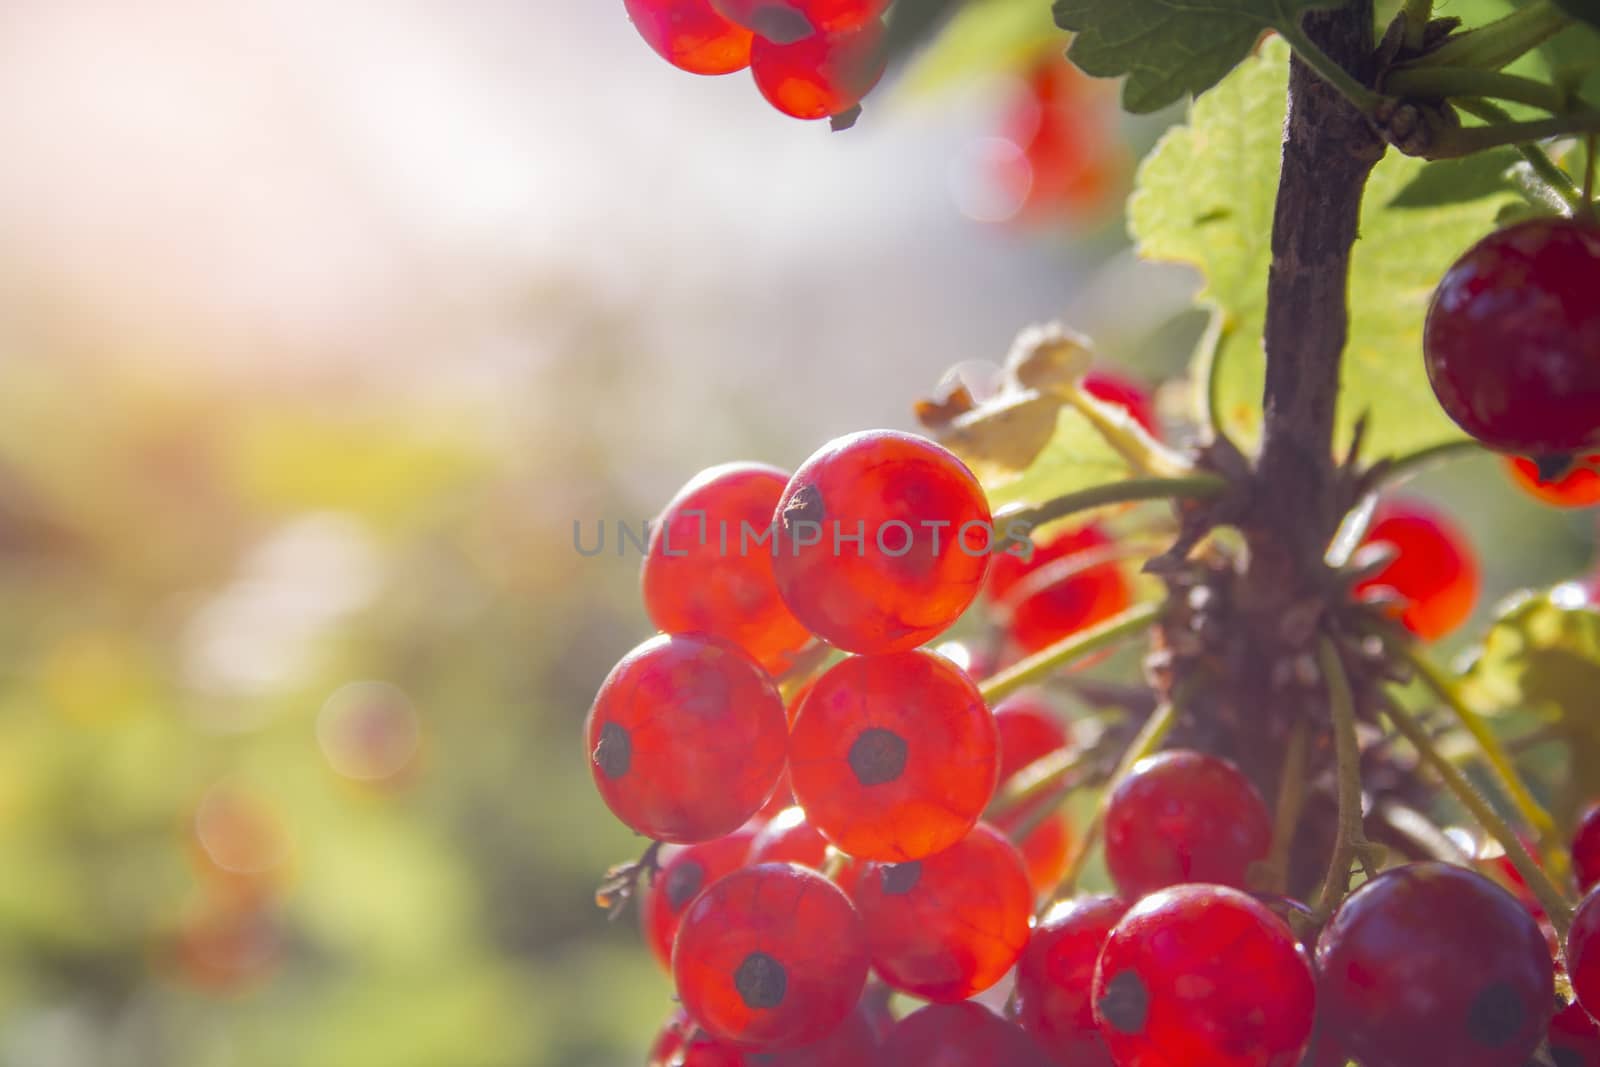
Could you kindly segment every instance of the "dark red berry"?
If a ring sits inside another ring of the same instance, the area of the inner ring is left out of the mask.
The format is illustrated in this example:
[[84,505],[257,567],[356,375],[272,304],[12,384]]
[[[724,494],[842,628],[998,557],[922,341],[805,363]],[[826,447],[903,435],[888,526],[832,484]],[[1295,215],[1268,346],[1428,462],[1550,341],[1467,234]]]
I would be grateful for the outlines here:
[[723,640],[705,635],[658,636],[640,645],[624,657],[606,678],[587,717],[586,734],[593,778],[606,804],[621,821],[640,833],[658,840],[679,843],[701,842],[732,832],[753,815],[773,792],[784,764],[786,736],[783,702],[769,677],[743,652]]
[[1296,1067],[1311,1035],[1316,997],[1311,969],[1288,926],[1262,904],[1235,889],[1205,885],[1185,885],[1161,891],[1136,904],[1113,929],[1102,952],[1094,982],[1095,1016],[1115,1063],[1121,1067],[1157,1067],[1204,1064],[1208,1067]]
[[640,902],[640,922],[647,944],[662,966],[670,970],[673,942],[681,916],[700,891],[747,862],[760,825],[754,819],[733,833],[713,840],[691,845],[664,847],[658,858],[659,867],[652,882],[648,883]]
[[1600,887],[1591,890],[1575,912],[1568,937],[1566,956],[1567,970],[1579,1001],[1592,1016],[1600,1012]]
[[843,851],[857,858],[898,862],[920,859],[954,845],[973,827],[995,791],[998,767],[996,726],[974,683],[944,657],[921,650],[845,659],[819,678],[804,701],[790,737],[791,777],[796,797],[814,827]]
[[1109,896],[1082,897],[1055,906],[1035,928],[1017,964],[1014,1004],[1016,1020],[1062,1063],[1074,1067],[1112,1067],[1111,1057],[1094,1019],[1092,989],[1095,966],[1111,932],[1129,908],[1124,902]]
[[713,10],[709,0],[624,0],[628,15],[643,38],[655,51],[675,67],[695,74],[717,75],[735,72],[749,66],[753,36],[749,30],[735,24]]
[[725,638],[745,651],[772,674],[779,674],[791,667],[794,654],[810,640],[810,634],[782,602],[773,573],[771,529],[773,512],[790,476],[776,468],[750,462],[711,467],[697,475],[674,496],[654,525],[640,577],[645,608],[656,627],[666,633],[708,633]]
[[1467,251],[1445,274],[1430,305],[1423,338],[1427,373],[1442,407],[1463,430],[1491,448],[1533,456],[1584,452],[1600,446],[1600,300],[1600,229],[1591,221],[1539,217],[1494,232]]
[[1004,625],[1011,642],[1021,652],[1030,653],[1105,620],[1128,608],[1133,592],[1118,563],[1102,558],[1114,543],[1097,524],[1062,531],[1034,547],[1031,557],[1027,560],[1009,551],[994,558],[987,583],[987,593],[998,621]]
[[890,0],[711,0],[713,7],[727,18],[777,43],[792,43],[820,31],[831,32],[854,29],[880,18],[888,8]]
[[1572,856],[1574,868],[1581,889],[1586,892],[1600,883],[1600,802],[1587,807],[1580,816],[1577,830],[1572,841]]
[[1177,883],[1200,882],[1245,889],[1251,865],[1268,857],[1273,827],[1267,807],[1252,783],[1231,763],[1209,755],[1187,750],[1164,753],[1141,761],[1109,797],[1104,824],[1106,864],[1122,896],[1130,901]]
[[925,1007],[901,1020],[890,1033],[882,1046],[879,1063],[888,1067],[1054,1067],[1049,1055],[1021,1028],[1001,1018],[980,1004],[967,1002],[956,1004],[936,1004]]
[[1600,452],[1579,457],[1563,474],[1547,478],[1541,471],[1538,462],[1524,457],[1507,457],[1506,463],[1515,484],[1542,502],[1560,507],[1579,508],[1600,504]]
[[1413,500],[1391,501],[1380,507],[1363,544],[1385,546],[1395,555],[1391,562],[1352,587],[1357,595],[1381,591],[1399,598],[1398,621],[1423,640],[1434,640],[1456,629],[1468,619],[1476,603],[1480,585],[1479,565],[1463,532],[1444,514]]
[[1365,1067],[1408,1067],[1433,1062],[1462,1067],[1521,1067],[1544,1034],[1554,1006],[1554,969],[1549,948],[1536,922],[1511,894],[1472,870],[1432,861],[1392,869],[1361,887],[1344,902],[1320,936],[1317,951],[1320,1002],[1325,1023]]
[[741,869],[721,879],[696,898],[682,918],[674,950],[673,972],[678,994],[690,1018],[716,1038],[755,1049],[799,1048],[824,1038],[847,1018],[861,995],[869,967],[862,924],[845,893],[820,874],[793,864],[765,864]]
[[851,29],[823,31],[789,43],[779,43],[758,36],[752,46],[750,64],[757,88],[772,106],[784,114],[804,120],[822,119],[842,114],[854,108],[878,82],[885,69],[882,22],[875,19]]
[[827,842],[809,822],[803,809],[793,805],[775,814],[754,838],[749,849],[750,864],[777,862],[793,863],[820,870],[826,861]]
[[874,653],[907,650],[932,639],[954,622],[974,599],[983,581],[993,531],[987,501],[977,480],[953,454],[926,439],[890,431],[870,431],[836,439],[808,459],[790,482],[777,509],[778,543],[774,566],[781,593],[792,611],[817,635],[849,652]]
[[646,1067],[876,1067],[877,1035],[864,1009],[855,1011],[826,1037],[817,1042],[798,1049],[763,1051],[746,1050],[711,1037],[698,1029],[685,1012],[679,1010],[665,1025],[651,1051]]
[[1550,1024],[1549,1035],[1550,1052],[1557,1067],[1600,1067],[1600,1025],[1575,1001],[1560,1009]]
[[1032,894],[1021,856],[1003,836],[981,823],[959,843],[923,860],[897,864],[868,864],[855,880],[852,895],[865,928],[875,971],[889,986],[936,1003],[961,1001],[994,985],[1012,968],[1028,939]]

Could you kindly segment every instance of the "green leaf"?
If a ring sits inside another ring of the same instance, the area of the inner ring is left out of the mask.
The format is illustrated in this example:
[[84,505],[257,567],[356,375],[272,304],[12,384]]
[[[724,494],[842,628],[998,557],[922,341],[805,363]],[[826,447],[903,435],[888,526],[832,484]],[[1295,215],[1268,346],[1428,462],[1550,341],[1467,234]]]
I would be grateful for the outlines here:
[[1010,504],[1035,504],[1066,494],[1127,479],[1130,475],[1130,466],[1082,414],[1071,408],[1062,408],[1057,412],[1053,433],[1048,444],[1029,467],[1020,475],[987,488],[991,506],[997,509]]
[[[1259,439],[1264,368],[1261,343],[1289,49],[1275,40],[1194,104],[1188,125],[1171,130],[1141,168],[1130,208],[1130,225],[1141,254],[1152,259],[1187,263],[1199,268],[1205,282],[1200,297],[1217,315],[1217,419],[1242,446]],[[1360,238],[1353,252],[1350,301],[1352,315],[1340,403],[1340,445],[1347,443],[1356,418],[1368,413],[1367,455],[1400,455],[1459,436],[1432,396],[1420,355],[1421,328],[1429,298],[1440,276],[1462,251],[1493,226],[1497,211],[1515,198],[1508,190],[1429,207],[1396,206],[1396,200],[1419,181],[1426,162],[1392,153],[1374,171],[1365,196]]]
[[1297,26],[1303,13],[1319,7],[1337,6],[1338,0],[1213,0],[1203,6],[1182,0],[1055,0],[1053,9],[1058,26],[1078,33],[1068,55],[1085,73],[1105,77],[1127,75],[1122,102],[1131,113],[1151,112],[1214,87],[1248,56],[1265,29]]

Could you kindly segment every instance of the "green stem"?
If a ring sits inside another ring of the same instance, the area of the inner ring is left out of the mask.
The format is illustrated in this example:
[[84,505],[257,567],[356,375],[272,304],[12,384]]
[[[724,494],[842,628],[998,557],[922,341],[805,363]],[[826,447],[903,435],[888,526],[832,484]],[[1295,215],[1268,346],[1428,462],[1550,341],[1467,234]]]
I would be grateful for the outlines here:
[[[1580,209],[1586,201],[1582,192],[1567,173],[1538,144],[1523,143],[1516,147],[1555,200],[1570,212]],[[1490,123],[1503,125],[1511,121],[1511,115],[1502,108],[1486,100],[1468,100],[1456,101],[1458,108]]]
[[1039,681],[1067,664],[1099,651],[1148,628],[1156,621],[1160,613],[1159,604],[1145,604],[1136,606],[1094,627],[1066,637],[985,680],[979,687],[985,701],[991,704],[1019,689]]
[[1425,153],[1427,159],[1457,158],[1498,147],[1519,146],[1533,142],[1564,136],[1583,135],[1600,132],[1600,110],[1587,109],[1552,118],[1455,129],[1439,136]]
[[1424,684],[1451,712],[1477,743],[1500,788],[1512,802],[1521,817],[1539,836],[1542,842],[1551,843],[1546,858],[1557,874],[1564,875],[1569,867],[1567,856],[1553,844],[1560,836],[1553,817],[1535,798],[1516,770],[1513,761],[1501,741],[1480,715],[1465,702],[1456,686],[1441,671],[1409,643],[1390,648],[1406,660]]
[[1431,767],[1449,790],[1485,831],[1494,837],[1544,908],[1564,943],[1570,926],[1572,906],[1562,891],[1530,854],[1519,836],[1476,789],[1465,775],[1438,752],[1420,723],[1391,697],[1384,696],[1385,713],[1397,731],[1416,749],[1423,761]]
[[1108,799],[1140,761],[1155,753],[1177,722],[1177,705],[1167,701],[1158,706],[1124,754],[1116,770],[1103,791],[1092,820],[1075,848],[1065,873],[1051,899],[1065,899],[1074,891],[1088,857],[1097,843],[1102,832]]
[[1573,20],[1549,0],[1535,1],[1494,22],[1452,37],[1432,52],[1409,63],[1407,67],[1436,66],[1472,67],[1487,70],[1501,69],[1573,24]]
[[1352,862],[1368,844],[1365,837],[1359,748],[1354,701],[1345,669],[1335,644],[1325,637],[1319,648],[1318,660],[1326,683],[1336,751],[1338,821],[1335,845],[1328,870],[1315,907],[1318,916],[1326,918],[1348,893]]
[[995,795],[985,812],[985,818],[992,818],[1012,811],[1044,796],[1052,794],[1065,787],[1067,791],[1074,787],[1069,780],[1098,754],[1093,747],[1079,749],[1065,748],[1049,753],[1016,772]]
[[1559,87],[1518,75],[1469,67],[1427,67],[1397,68],[1383,80],[1384,92],[1400,97],[1436,100],[1459,97],[1484,97],[1517,102],[1557,114],[1564,112],[1570,103],[1566,92]]
[[1405,0],[1404,13],[1406,19],[1405,44],[1412,51],[1420,50],[1425,43],[1427,27],[1432,18],[1433,0]]
[[1287,894],[1290,869],[1290,856],[1305,804],[1307,761],[1309,746],[1309,720],[1303,717],[1296,720],[1290,736],[1283,764],[1275,813],[1273,841],[1267,864],[1269,892]]
[[1370,118],[1375,114],[1383,96],[1363,84],[1336,62],[1308,36],[1298,21],[1290,21],[1274,27],[1294,51],[1299,59],[1344,96],[1365,116]]
[[1385,464],[1377,480],[1377,485],[1387,485],[1405,480],[1438,463],[1457,458],[1484,454],[1485,448],[1473,438],[1448,441],[1427,447],[1397,458]]
[[1195,474],[1182,477],[1157,477],[1137,478],[1096,486],[1054,498],[1034,507],[1005,512],[996,516],[996,522],[1009,530],[1012,525],[1020,522],[1030,529],[1077,513],[1120,503],[1170,499],[1202,499],[1218,496],[1228,487],[1226,480],[1214,475]]

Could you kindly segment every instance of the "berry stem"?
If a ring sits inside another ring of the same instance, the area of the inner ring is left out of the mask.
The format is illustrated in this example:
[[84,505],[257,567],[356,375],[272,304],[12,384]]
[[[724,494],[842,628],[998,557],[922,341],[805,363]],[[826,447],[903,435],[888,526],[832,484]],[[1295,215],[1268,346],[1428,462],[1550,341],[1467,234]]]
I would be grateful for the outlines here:
[[1391,646],[1413,669],[1424,684],[1450,711],[1476,742],[1499,785],[1524,821],[1546,844],[1546,860],[1557,875],[1564,875],[1570,867],[1570,858],[1554,844],[1560,837],[1553,817],[1538,801],[1517,772],[1511,757],[1498,737],[1479,714],[1467,704],[1457,688],[1442,671],[1408,643],[1394,642]]
[[1422,760],[1432,768],[1446,787],[1487,833],[1494,837],[1545,910],[1564,943],[1570,925],[1572,908],[1564,893],[1530,854],[1517,833],[1495,810],[1464,774],[1440,754],[1418,720],[1391,696],[1383,694],[1384,712],[1397,731],[1416,749]]
[[[1061,794],[1060,799],[1083,783],[1075,779],[1077,774],[1099,756],[1093,747],[1080,749],[1061,749],[1047,754],[1016,772],[996,794],[985,813],[985,819],[992,819],[1047,795]],[[1024,832],[1014,833],[1013,837],[1026,837],[1037,826],[1028,826]],[[1044,805],[1045,814],[1049,814],[1055,805]]]
[[1290,869],[1290,859],[1306,798],[1306,778],[1309,744],[1309,720],[1302,717],[1297,719],[1291,732],[1285,754],[1276,806],[1272,847],[1266,866],[1265,889],[1276,894],[1287,894]]
[[1432,18],[1433,6],[1432,0],[1406,0],[1403,12],[1406,20],[1405,33],[1405,43],[1408,49],[1415,51],[1421,49],[1425,43],[1427,27]]
[[1498,147],[1519,146],[1533,142],[1565,136],[1590,134],[1600,131],[1600,110],[1584,109],[1552,118],[1463,128],[1452,130],[1437,137],[1422,154],[1429,159],[1457,158]]
[[[1515,146],[1543,185],[1545,191],[1567,212],[1572,213],[1580,209],[1585,202],[1582,192],[1566,171],[1556,164],[1542,147],[1532,142]],[[1487,100],[1461,100],[1456,103],[1461,109],[1490,123],[1503,124],[1511,122],[1511,115],[1503,108]]]
[[1523,76],[1471,67],[1426,66],[1396,69],[1383,81],[1385,91],[1399,97],[1435,100],[1463,97],[1483,97],[1516,102],[1557,114],[1566,110],[1569,102],[1566,92],[1559,87]]
[[990,705],[1019,689],[1039,681],[1064,666],[1143,631],[1153,625],[1161,612],[1158,604],[1145,604],[1136,606],[1095,626],[1062,639],[985,680],[979,687],[983,697]]
[[1074,850],[1066,871],[1052,896],[1056,900],[1065,899],[1073,893],[1089,855],[1097,844],[1103,830],[1107,803],[1119,784],[1127,778],[1140,761],[1155,753],[1177,722],[1178,712],[1176,703],[1166,702],[1157,707],[1123,755],[1118,767],[1106,784],[1091,820]]
[[1174,478],[1192,471],[1193,467],[1186,457],[1166,447],[1152,436],[1124,407],[1101,400],[1090,394],[1080,383],[1062,392],[1064,399],[1091,424],[1096,431],[1122,456],[1137,473],[1144,476]]
[[[1220,495],[1227,487],[1227,482],[1218,476],[1206,474],[1195,474],[1182,477],[1157,477],[1137,478],[1096,486],[1054,498],[1034,507],[999,513],[996,517],[997,524],[1005,526],[1018,521],[1032,528],[1082,512],[1115,504],[1154,500],[1179,499],[1205,499]],[[996,546],[1003,551],[1010,542]]]
[[1372,847],[1365,837],[1359,742],[1357,735],[1355,705],[1347,673],[1337,647],[1331,639],[1324,638],[1319,647],[1318,660],[1326,684],[1336,752],[1338,820],[1336,840],[1328,871],[1316,905],[1317,916],[1325,919],[1348,893],[1352,862],[1359,858],[1364,867],[1371,867],[1368,857]]
[[1481,444],[1470,438],[1461,438],[1426,447],[1382,463],[1379,467],[1374,468],[1371,480],[1374,489],[1404,481],[1415,475],[1440,463],[1453,459],[1481,455],[1486,451]]
[[1408,63],[1402,69],[1420,67],[1470,67],[1485,70],[1497,70],[1509,64],[1573,24],[1573,20],[1549,0],[1535,1],[1494,22],[1453,36],[1432,52]]

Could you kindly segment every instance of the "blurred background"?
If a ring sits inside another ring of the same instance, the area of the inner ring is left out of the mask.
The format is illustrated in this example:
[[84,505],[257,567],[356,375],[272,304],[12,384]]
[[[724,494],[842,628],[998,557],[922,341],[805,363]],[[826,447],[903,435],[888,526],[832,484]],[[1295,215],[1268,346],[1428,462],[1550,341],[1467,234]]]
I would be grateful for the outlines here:
[[[1114,90],[1079,83],[1065,112],[1041,89],[1060,50],[1045,6],[992,64],[891,82],[848,134],[782,119],[739,76],[701,80],[668,68],[634,34],[618,0],[146,0],[12,0],[0,10],[0,671],[0,1063],[8,1067],[613,1067],[639,1063],[671,993],[628,920],[608,925],[591,898],[602,870],[641,848],[594,797],[578,737],[589,699],[612,662],[648,632],[635,590],[637,558],[575,553],[574,522],[642,522],[700,467],[738,457],[794,466],[828,436],[873,425],[909,426],[911,405],[954,363],[1001,357],[1018,327],[1057,316],[1097,338],[1105,359],[1150,382],[1178,371],[1199,329],[1183,274],[1135,267],[1126,251],[1118,209],[1133,160],[1173,115],[1128,126],[1114,114]],[[1493,591],[1506,589],[1502,558],[1554,581],[1587,563],[1593,519],[1542,511],[1476,461],[1431,483],[1472,515]],[[1040,144],[1055,121],[1085,140]]]

